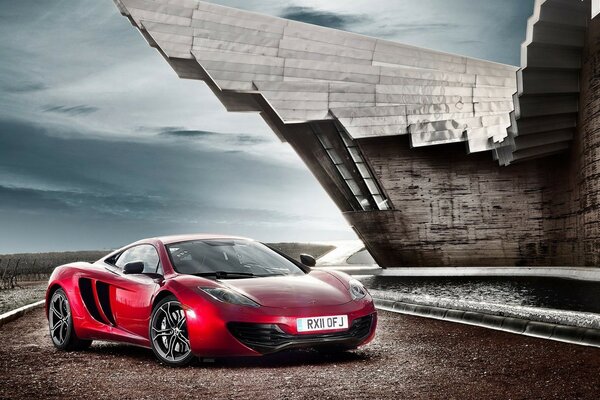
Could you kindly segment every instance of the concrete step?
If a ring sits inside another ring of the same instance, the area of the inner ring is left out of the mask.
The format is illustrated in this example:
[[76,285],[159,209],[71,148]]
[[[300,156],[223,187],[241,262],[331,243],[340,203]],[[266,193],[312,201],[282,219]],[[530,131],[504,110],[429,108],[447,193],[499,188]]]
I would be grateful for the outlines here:
[[517,151],[543,146],[551,145],[557,143],[567,142],[572,140],[576,130],[574,129],[566,129],[534,134],[535,135],[525,135],[514,138],[515,144]]
[[555,95],[533,96],[524,95],[519,97],[517,102],[515,102],[515,113],[517,120],[524,118],[576,113],[578,112],[578,106],[579,98],[577,95],[561,94]]
[[579,72],[571,70],[558,70],[538,69],[529,67],[529,68],[519,70],[517,73],[517,92],[519,96],[526,94],[550,94],[573,93],[579,93],[580,89],[579,76]]
[[537,43],[533,43],[522,47],[521,52],[522,68],[535,68],[549,70],[579,70],[581,67],[581,50],[577,48],[572,48],[546,44]]
[[581,49],[585,43],[585,28],[574,26],[558,24],[541,20],[533,24],[533,29],[528,31],[527,42],[531,43],[535,42],[536,43],[562,47],[569,47]]

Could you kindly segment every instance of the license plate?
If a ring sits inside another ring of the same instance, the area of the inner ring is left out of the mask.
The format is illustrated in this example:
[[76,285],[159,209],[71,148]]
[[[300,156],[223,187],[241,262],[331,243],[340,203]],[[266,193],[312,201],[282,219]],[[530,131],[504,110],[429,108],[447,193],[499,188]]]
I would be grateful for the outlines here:
[[297,318],[297,332],[309,332],[331,330],[339,330],[348,328],[348,315],[339,315],[337,316],[311,317],[309,318]]

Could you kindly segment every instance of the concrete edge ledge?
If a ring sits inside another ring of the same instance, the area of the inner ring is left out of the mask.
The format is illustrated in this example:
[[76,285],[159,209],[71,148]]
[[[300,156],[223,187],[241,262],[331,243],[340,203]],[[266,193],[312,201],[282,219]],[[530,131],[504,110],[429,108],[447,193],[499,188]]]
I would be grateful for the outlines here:
[[[600,281],[600,268],[588,267],[576,267],[561,266],[557,267],[460,267],[450,268],[446,267],[434,268],[390,268],[377,270],[370,272],[374,275],[392,277],[482,277],[540,277],[570,279],[588,281]],[[367,272],[370,270],[364,267],[363,271],[357,269],[357,272]],[[354,273],[351,269],[349,273]]]
[[0,326],[1,326],[7,323],[15,320],[19,318],[28,312],[33,310],[39,308],[43,307],[45,303],[45,300],[40,300],[40,301],[33,303],[27,305],[5,313],[0,315]]
[[466,324],[523,335],[574,344],[600,348],[600,329],[583,328],[528,320],[524,319],[487,314],[473,311],[464,311],[431,306],[419,305],[385,299],[374,299],[377,308],[386,311]]
[[312,268],[314,270],[334,270],[346,273],[350,275],[365,275],[369,276],[374,275],[381,275],[383,269],[378,266],[374,266],[338,265],[318,265]]
[[535,277],[567,279],[596,282],[600,281],[600,268],[592,267],[476,267],[447,267],[425,268],[418,267],[410,268],[403,267],[383,269],[375,265],[319,265],[313,269],[319,269],[324,270],[331,269],[344,272],[350,275],[371,275],[385,277],[497,277]]

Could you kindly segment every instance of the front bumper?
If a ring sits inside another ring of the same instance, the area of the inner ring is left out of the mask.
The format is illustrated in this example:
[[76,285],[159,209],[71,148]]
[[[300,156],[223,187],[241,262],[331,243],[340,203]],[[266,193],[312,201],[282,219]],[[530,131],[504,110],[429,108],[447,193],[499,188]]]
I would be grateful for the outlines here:
[[262,354],[267,354],[287,349],[311,347],[332,346],[336,346],[350,349],[357,347],[368,338],[376,321],[376,314],[374,313],[363,317],[355,319],[349,329],[341,332],[299,335],[295,335],[284,332],[278,324],[261,324],[232,322],[227,324],[229,330],[232,335],[244,345]]
[[[377,322],[377,315],[371,298],[336,306],[296,308],[284,309],[264,307],[256,308],[219,303],[188,304],[185,308],[190,345],[194,354],[201,357],[244,356],[256,356],[294,348],[329,346],[353,348],[366,344],[374,338]],[[296,330],[297,318],[325,316],[329,315],[348,315],[350,328],[344,331],[326,331],[315,333],[301,333]]]

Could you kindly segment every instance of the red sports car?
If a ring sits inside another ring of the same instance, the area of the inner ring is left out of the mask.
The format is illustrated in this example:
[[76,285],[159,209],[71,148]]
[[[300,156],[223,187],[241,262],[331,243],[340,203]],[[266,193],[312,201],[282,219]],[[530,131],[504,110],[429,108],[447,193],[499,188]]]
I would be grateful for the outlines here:
[[66,350],[85,349],[94,340],[120,341],[151,348],[158,359],[166,364],[180,366],[189,363],[193,357],[256,356],[288,349],[305,347],[338,351],[353,349],[370,341],[374,337],[377,318],[372,298],[360,282],[340,272],[310,269],[315,265],[314,257],[303,255],[300,263],[263,244],[245,238],[201,235],[146,239],[124,247],[93,263],[75,263],[58,267],[51,276],[46,296],[46,307],[51,339],[57,348]]

